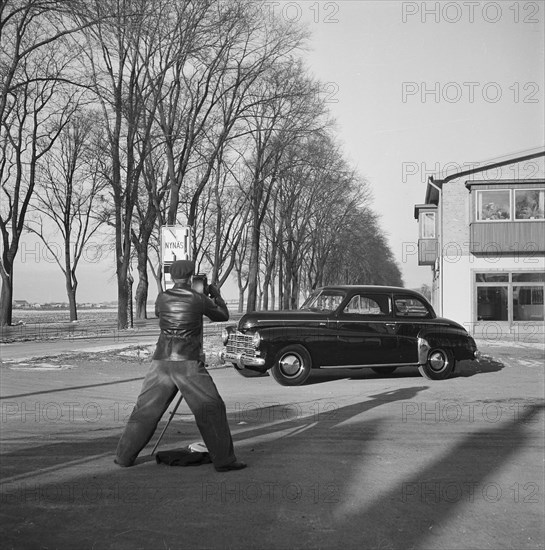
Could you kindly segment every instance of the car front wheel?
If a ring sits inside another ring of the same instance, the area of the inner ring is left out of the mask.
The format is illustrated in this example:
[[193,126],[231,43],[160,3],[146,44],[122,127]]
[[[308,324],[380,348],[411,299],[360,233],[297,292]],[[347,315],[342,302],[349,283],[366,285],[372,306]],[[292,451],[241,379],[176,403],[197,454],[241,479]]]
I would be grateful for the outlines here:
[[453,373],[455,365],[455,360],[451,351],[439,348],[435,348],[429,352],[426,364],[418,366],[420,374],[426,378],[433,380],[441,380],[449,378]]
[[311,358],[307,350],[302,345],[291,345],[282,349],[277,355],[273,366],[271,370],[272,375],[279,384],[286,386],[294,386],[301,385],[307,380],[310,375],[311,369]]

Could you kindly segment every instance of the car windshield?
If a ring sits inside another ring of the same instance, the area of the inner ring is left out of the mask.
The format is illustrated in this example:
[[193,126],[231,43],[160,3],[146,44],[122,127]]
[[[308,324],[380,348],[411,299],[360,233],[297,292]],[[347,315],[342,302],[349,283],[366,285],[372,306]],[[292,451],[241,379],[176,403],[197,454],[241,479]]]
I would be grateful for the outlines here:
[[305,301],[300,308],[301,310],[320,311],[325,311],[332,312],[338,309],[346,294],[342,291],[338,290],[320,290],[312,293]]

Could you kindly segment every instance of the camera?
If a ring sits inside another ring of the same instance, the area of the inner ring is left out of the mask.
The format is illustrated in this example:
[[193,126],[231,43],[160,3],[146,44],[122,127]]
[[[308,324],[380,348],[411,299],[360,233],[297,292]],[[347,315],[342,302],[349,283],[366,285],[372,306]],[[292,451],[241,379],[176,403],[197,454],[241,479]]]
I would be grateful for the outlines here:
[[209,287],[206,274],[197,274],[193,276],[192,283],[192,288],[196,291],[205,295],[209,295]]

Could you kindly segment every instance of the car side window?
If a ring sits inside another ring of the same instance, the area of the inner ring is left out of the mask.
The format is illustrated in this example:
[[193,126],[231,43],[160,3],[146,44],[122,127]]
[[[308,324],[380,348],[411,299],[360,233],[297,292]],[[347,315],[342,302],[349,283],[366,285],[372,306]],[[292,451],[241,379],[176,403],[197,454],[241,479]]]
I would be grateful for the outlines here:
[[396,317],[410,317],[427,318],[431,316],[429,309],[422,301],[415,297],[409,296],[395,296],[394,301]]
[[343,310],[343,314],[350,314],[372,316],[381,316],[390,315],[391,311],[390,300],[389,296],[385,295],[375,295],[355,294],[350,300]]

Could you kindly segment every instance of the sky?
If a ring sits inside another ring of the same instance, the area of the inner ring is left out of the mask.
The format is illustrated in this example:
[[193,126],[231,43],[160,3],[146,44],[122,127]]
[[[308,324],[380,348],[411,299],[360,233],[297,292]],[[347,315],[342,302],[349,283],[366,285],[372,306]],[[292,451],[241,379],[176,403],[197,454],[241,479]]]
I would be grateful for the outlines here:
[[[402,272],[405,286],[414,289],[431,282],[431,267],[417,265],[416,247],[418,231],[413,206],[424,202],[427,178],[432,174],[440,178],[445,171],[544,146],[545,1],[508,0],[492,2],[463,1],[457,2],[418,2],[346,0],[266,1],[266,8],[290,22],[306,24],[311,35],[305,57],[310,70],[322,82],[330,110],[336,121],[337,135],[348,159],[368,182],[373,196],[372,208],[379,214],[382,228]],[[63,276],[41,244],[25,236],[15,268],[14,298],[35,302],[66,301]],[[78,302],[115,300],[117,296],[113,255],[94,249],[79,268]]]

